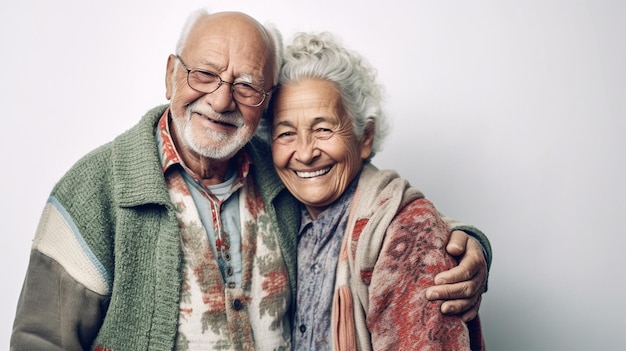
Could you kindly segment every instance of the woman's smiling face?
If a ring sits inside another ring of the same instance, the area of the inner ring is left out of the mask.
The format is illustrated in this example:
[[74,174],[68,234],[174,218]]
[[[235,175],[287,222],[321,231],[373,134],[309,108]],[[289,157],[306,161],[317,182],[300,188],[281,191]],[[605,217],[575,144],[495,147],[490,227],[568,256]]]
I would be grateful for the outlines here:
[[282,86],[273,98],[272,152],[274,164],[278,175],[291,193],[304,204],[313,218],[339,198],[362,168],[364,160],[370,155],[372,147],[372,135],[367,133],[360,138],[355,135],[352,119],[345,110],[338,90],[334,83],[323,80],[310,78]]

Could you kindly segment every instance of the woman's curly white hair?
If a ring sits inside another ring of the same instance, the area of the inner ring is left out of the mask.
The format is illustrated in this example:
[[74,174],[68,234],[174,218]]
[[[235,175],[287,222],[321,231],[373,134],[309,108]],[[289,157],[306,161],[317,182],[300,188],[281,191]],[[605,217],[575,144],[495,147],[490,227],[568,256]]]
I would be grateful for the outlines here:
[[[307,78],[315,78],[333,82],[339,90],[344,106],[352,119],[355,133],[358,137],[362,136],[369,123],[374,123],[374,138],[371,158],[381,149],[383,140],[389,134],[389,123],[382,109],[382,100],[383,88],[376,80],[377,71],[359,54],[343,47],[337,37],[327,31],[319,33],[298,33],[291,44],[284,49],[283,61],[279,79],[279,86],[297,82]],[[271,108],[268,117],[265,122],[271,123]]]

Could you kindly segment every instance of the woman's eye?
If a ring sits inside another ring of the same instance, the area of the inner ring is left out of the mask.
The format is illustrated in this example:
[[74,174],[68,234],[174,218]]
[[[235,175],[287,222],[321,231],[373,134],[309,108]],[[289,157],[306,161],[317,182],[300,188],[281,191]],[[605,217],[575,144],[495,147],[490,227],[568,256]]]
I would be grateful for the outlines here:
[[316,130],[315,128],[314,134],[315,138],[320,139],[326,139],[330,138],[333,134],[333,132],[331,129],[323,128],[317,128]]
[[274,141],[277,141],[281,143],[287,143],[292,141],[296,139],[295,138],[296,133],[295,132],[287,131],[289,132],[284,132],[276,133],[274,137],[273,138]]

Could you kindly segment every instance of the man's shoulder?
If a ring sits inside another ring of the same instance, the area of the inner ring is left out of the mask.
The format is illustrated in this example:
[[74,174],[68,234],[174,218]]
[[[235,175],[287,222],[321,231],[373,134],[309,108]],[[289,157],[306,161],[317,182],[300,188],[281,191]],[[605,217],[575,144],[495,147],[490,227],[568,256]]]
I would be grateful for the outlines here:
[[250,141],[247,145],[248,150],[249,149],[260,155],[254,155],[262,158],[269,157],[271,160],[271,152],[269,143],[264,139],[256,135],[250,140]]
[[245,150],[250,156],[258,171],[262,173],[275,173],[272,159],[271,150],[269,144],[263,139],[255,135],[246,145]]
[[[250,156],[252,160],[251,174],[255,184],[261,193],[264,199],[270,201],[280,194],[285,188],[282,182],[276,173],[273,163],[269,144],[262,138],[256,136],[246,145],[245,150]],[[290,197],[291,196],[288,192],[286,196]]]

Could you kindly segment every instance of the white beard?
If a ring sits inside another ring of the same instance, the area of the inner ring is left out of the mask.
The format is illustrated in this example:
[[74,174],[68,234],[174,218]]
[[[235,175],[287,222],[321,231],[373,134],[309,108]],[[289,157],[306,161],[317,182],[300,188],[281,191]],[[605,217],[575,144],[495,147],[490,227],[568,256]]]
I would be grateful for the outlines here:
[[[172,120],[180,134],[184,145],[200,155],[211,159],[220,160],[226,160],[231,158],[250,141],[254,134],[256,126],[245,125],[243,117],[239,111],[225,114],[220,114],[213,111],[208,105],[197,100],[186,107],[184,116],[182,117],[172,115]],[[224,121],[237,126],[236,133],[232,135],[208,129],[201,131],[194,130],[191,121],[192,111],[200,113],[213,119]],[[201,132],[200,136],[197,135]]]

